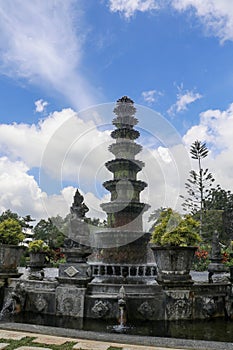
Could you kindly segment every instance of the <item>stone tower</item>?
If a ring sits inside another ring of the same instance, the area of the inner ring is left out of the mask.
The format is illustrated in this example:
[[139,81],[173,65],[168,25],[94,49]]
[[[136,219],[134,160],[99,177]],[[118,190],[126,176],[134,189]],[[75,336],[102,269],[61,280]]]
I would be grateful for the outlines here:
[[141,151],[142,147],[134,141],[141,135],[134,127],[139,122],[134,116],[136,112],[133,101],[129,98],[125,96],[118,100],[114,109],[116,116],[113,120],[113,124],[117,128],[111,133],[111,137],[116,141],[108,147],[110,151],[116,158],[110,161],[105,164],[108,170],[113,173],[113,180],[106,181],[103,185],[105,188],[111,192],[111,202],[100,205],[107,214],[108,220],[108,226],[112,228],[119,228],[124,231],[127,230],[142,231],[142,214],[149,206],[140,202],[140,193],[147,185],[146,183],[137,179],[137,174],[145,164],[141,161],[134,158]]
[[137,180],[137,175],[145,164],[134,157],[141,151],[142,147],[134,141],[141,135],[134,127],[139,121],[135,118],[136,109],[132,100],[125,96],[117,101],[114,112],[116,116],[113,120],[113,125],[117,128],[111,133],[111,137],[116,141],[109,147],[110,152],[116,157],[105,164],[107,168],[113,175],[113,179],[106,181],[103,185],[111,194],[111,198],[110,202],[101,204],[101,207],[107,214],[108,229],[97,232],[97,244],[101,249],[100,257],[103,264],[121,264],[121,266],[129,264],[145,264],[147,257],[147,245],[149,238],[149,234],[143,232],[142,221],[142,215],[144,211],[148,209],[149,205],[140,202],[140,192],[148,185],[143,181]]

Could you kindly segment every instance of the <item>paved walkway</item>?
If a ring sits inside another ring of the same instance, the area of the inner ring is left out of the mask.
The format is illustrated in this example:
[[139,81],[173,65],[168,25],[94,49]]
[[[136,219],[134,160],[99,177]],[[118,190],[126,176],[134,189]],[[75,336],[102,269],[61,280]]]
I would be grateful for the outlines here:
[[15,323],[0,323],[0,349],[13,350],[17,349],[24,350],[170,350],[233,350],[233,343],[227,342],[206,341],[198,340],[155,337],[147,337],[145,336],[108,333],[101,333],[90,331],[86,331],[56,327],[39,326],[31,324]]
[[[84,350],[107,350],[112,348],[115,350],[119,349],[120,350],[165,350],[168,348],[151,346],[133,345],[98,341],[73,338],[70,338],[55,336],[40,334],[26,332],[22,332],[5,330],[0,330],[0,340],[1,338],[0,346],[0,350],[6,348],[10,344],[9,340],[21,341],[25,337],[35,338],[31,342],[30,346],[21,346],[17,347],[17,342],[15,349],[20,350],[51,350],[50,345],[62,345],[68,342],[73,342],[72,349],[77,350],[81,349]],[[41,343],[41,347],[37,346]],[[171,350],[175,348],[169,348]],[[175,350],[181,350],[176,348]]]

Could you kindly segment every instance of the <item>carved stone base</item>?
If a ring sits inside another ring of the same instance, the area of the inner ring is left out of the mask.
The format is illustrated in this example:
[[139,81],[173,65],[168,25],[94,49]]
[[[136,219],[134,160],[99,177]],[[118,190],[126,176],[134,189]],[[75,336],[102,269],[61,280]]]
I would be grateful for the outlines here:
[[57,315],[67,316],[71,316],[77,318],[83,318],[84,316],[84,302],[86,290],[86,288],[79,288],[75,286],[71,286],[63,285],[65,286],[61,286],[57,287],[56,292],[56,311]]
[[227,272],[229,272],[229,268],[225,266],[226,265],[221,262],[211,262],[208,267],[209,276],[208,274],[209,281],[210,283],[217,282],[227,282],[228,280],[226,273]]

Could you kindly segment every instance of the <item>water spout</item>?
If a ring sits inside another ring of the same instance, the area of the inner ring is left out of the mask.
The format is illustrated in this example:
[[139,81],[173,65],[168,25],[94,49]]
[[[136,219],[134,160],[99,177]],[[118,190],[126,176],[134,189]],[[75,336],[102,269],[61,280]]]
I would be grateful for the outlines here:
[[126,294],[125,290],[123,286],[121,286],[121,287],[118,294],[118,304],[119,310],[118,325],[113,326],[112,329],[115,332],[120,333],[124,333],[128,331],[131,327],[127,325],[127,317],[126,298]]
[[127,319],[126,314],[126,295],[125,290],[123,286],[122,285],[119,291],[118,298],[119,313],[120,311],[119,324],[122,327],[124,327],[126,324]]
[[20,312],[21,312],[24,307],[25,299],[25,291],[24,286],[23,284],[19,284],[17,283],[15,287],[11,293],[6,297],[2,309],[0,313],[0,320],[4,319],[6,317],[10,314],[16,314]]

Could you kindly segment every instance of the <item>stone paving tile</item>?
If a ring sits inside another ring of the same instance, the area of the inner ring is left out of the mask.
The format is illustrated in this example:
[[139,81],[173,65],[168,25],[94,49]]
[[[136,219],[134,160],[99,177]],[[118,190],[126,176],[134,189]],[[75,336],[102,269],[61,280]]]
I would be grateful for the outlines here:
[[51,350],[50,348],[40,347],[26,346],[22,346],[15,349],[16,350]]
[[20,340],[25,337],[27,336],[31,336],[26,333],[11,331],[4,330],[0,330],[0,338],[7,339]]
[[[74,345],[73,349],[78,350],[81,348],[83,350],[106,350],[112,345],[109,343],[99,342],[93,341],[83,340],[81,341],[77,341],[79,342],[75,345]],[[116,346],[115,344],[114,346]]]
[[36,343],[48,344],[61,345],[67,342],[77,342],[82,340],[77,339],[54,336],[44,335],[38,335],[37,333],[36,337],[37,338],[32,341]]
[[166,348],[163,348],[155,346],[151,346],[135,345],[127,345],[122,348],[122,350],[184,350],[186,349],[168,348],[170,349]]
[[4,348],[10,344],[7,343],[0,343],[0,350],[4,349]]

